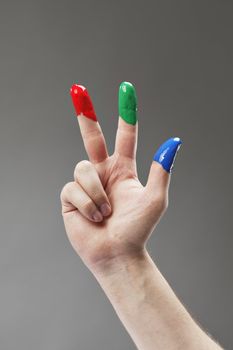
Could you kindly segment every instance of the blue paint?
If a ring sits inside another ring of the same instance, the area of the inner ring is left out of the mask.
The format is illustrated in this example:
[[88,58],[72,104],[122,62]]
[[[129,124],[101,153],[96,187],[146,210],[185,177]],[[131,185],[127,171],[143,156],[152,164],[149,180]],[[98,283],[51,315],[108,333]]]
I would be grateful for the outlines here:
[[155,154],[153,159],[160,164],[161,164],[164,169],[169,173],[171,172],[177,152],[179,149],[182,142],[181,142],[180,138],[176,137],[175,138],[171,138],[169,139],[161,145]]

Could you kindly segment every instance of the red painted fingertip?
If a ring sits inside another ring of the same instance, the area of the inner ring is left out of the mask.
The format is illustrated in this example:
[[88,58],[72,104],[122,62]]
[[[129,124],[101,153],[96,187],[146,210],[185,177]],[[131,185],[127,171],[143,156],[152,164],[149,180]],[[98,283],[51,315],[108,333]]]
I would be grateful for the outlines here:
[[97,118],[94,109],[92,102],[87,90],[84,86],[76,84],[75,84],[71,87],[70,92],[73,103],[77,116],[82,115],[97,122]]

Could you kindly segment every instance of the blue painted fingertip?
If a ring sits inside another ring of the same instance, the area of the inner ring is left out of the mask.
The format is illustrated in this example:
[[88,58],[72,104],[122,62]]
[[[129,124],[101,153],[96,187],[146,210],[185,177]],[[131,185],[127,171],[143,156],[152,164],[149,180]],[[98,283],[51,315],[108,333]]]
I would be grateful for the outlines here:
[[176,137],[175,138],[171,138],[169,139],[161,145],[155,154],[153,159],[160,164],[161,164],[164,169],[169,173],[170,173],[173,167],[176,155],[182,143],[180,139],[181,138]]

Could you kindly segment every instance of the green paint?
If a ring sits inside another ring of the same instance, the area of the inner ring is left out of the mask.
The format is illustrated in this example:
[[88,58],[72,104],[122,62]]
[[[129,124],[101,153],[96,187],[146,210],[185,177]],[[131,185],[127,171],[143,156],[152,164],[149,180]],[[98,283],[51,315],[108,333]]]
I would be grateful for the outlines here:
[[134,87],[131,83],[127,82],[122,82],[119,88],[119,113],[120,117],[124,119],[127,123],[134,125],[136,124],[137,120],[137,99],[136,92]]

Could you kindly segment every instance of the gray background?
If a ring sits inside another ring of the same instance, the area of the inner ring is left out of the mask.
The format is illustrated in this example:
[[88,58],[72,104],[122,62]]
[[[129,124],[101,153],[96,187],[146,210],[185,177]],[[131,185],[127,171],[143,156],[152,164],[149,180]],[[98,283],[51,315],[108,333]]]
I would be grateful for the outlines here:
[[233,348],[233,313],[232,302],[233,288],[232,269],[233,265],[232,206],[232,155],[233,71],[232,22],[233,6],[231,1],[93,1],[47,1],[0,1],[0,194],[0,348],[4,350],[20,349],[49,350],[114,350],[135,348],[97,283],[72,249],[65,235],[60,211],[59,194],[63,185],[72,178],[73,169],[76,163],[86,157],[69,94],[69,86],[75,81],[87,86],[92,97],[111,152],[113,148],[117,121],[117,95],[119,83],[124,80],[134,82],[139,97],[140,127],[138,151],[138,165],[141,181],[145,183],[152,157],[158,145],[170,136],[180,136],[184,143],[178,156],[172,182],[169,210],[150,241],[149,249],[157,264],[176,292],[198,322],[227,348]]

